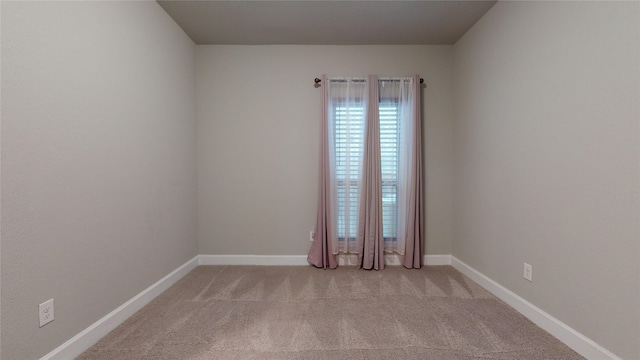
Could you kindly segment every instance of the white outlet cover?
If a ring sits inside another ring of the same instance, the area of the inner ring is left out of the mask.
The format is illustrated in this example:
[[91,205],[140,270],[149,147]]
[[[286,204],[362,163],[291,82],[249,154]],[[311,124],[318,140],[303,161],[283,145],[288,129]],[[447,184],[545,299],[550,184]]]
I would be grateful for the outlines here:
[[532,267],[530,264],[524,263],[524,274],[523,276],[526,280],[531,281],[532,281]]
[[54,320],[54,301],[55,300],[51,299],[39,305],[39,317],[40,327],[41,327]]

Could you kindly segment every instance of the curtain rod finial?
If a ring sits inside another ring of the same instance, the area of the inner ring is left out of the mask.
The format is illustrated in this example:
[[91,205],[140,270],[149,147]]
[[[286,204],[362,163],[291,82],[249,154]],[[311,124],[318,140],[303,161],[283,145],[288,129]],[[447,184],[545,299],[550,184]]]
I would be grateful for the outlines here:
[[317,84],[321,82],[321,79],[319,78],[315,78],[314,81],[315,84]]

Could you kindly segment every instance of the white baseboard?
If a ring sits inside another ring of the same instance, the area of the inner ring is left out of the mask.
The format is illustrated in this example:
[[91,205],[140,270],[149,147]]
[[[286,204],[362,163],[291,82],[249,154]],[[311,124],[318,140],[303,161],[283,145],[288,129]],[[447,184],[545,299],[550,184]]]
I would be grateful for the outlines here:
[[567,325],[503,286],[453,256],[451,258],[451,265],[456,269],[477,283],[497,297],[508,304],[521,314],[584,357],[588,359],[605,359],[620,360],[622,359],[598,344]]
[[[81,332],[39,360],[61,360],[72,359],[79,355],[188,273],[199,265],[308,265],[306,255],[279,256],[265,255],[198,255],[184,264]],[[508,304],[543,329],[567,345],[575,351],[588,359],[601,359],[622,360],[617,356],[580,333],[468,265],[451,255],[425,255],[424,264],[428,266],[450,265],[471,279]],[[356,264],[358,255],[339,255],[338,259],[339,265]],[[385,258],[387,265],[400,265],[401,257],[388,254]]]
[[423,264],[427,266],[434,266],[451,265],[451,261],[452,257],[451,255],[425,255],[424,258]]
[[283,265],[309,265],[307,261],[307,255],[198,255],[198,265],[270,265],[274,266]]
[[89,348],[144,306],[192,270],[198,265],[198,257],[196,256],[169,274],[135,296],[75,336],[40,359],[41,360],[64,360],[73,359]]
[[[306,255],[207,255],[198,255],[198,265],[291,265],[309,265]],[[451,265],[451,255],[425,255],[423,263],[428,266],[447,265]],[[351,254],[339,254],[336,259],[339,266],[347,266],[356,265],[358,256]],[[385,256],[385,264],[391,266],[397,266],[402,265],[402,258],[400,255],[390,254]]]

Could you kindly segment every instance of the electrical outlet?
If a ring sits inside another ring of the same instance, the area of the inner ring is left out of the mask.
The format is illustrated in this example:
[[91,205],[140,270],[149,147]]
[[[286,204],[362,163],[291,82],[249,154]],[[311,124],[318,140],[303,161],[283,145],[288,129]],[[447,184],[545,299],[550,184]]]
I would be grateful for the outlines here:
[[532,266],[529,264],[528,263],[524,263],[524,278],[529,281],[532,281]]
[[54,299],[51,299],[39,305],[39,317],[40,327],[41,327],[54,320]]
[[315,232],[316,231],[312,230],[310,232],[310,239],[308,239],[312,242],[313,242],[315,234]]

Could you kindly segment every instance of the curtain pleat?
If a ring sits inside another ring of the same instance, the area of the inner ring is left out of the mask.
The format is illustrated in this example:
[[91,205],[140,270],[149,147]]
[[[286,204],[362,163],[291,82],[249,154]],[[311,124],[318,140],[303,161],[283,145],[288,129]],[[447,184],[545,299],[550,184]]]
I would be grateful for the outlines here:
[[384,241],[382,223],[382,189],[380,146],[379,95],[378,86],[378,77],[371,74],[368,79],[368,100],[365,130],[364,151],[361,184],[361,192],[359,212],[359,221],[358,242],[360,250],[359,255],[359,263],[361,268],[379,270],[384,269]]
[[331,207],[331,192],[330,187],[331,181],[330,150],[329,131],[328,120],[329,122],[328,109],[328,88],[326,75],[322,75],[322,82],[323,86],[322,93],[321,127],[320,132],[319,176],[317,214],[315,233],[307,261],[317,267],[334,269],[338,267],[335,256],[332,252],[332,244],[335,225],[334,218]]
[[413,78],[412,87],[413,96],[414,100],[411,105],[413,108],[413,115],[410,120],[413,121],[413,156],[408,170],[409,194],[407,201],[408,210],[406,222],[406,234],[404,264],[405,268],[420,268],[422,264],[423,218],[423,195],[422,172],[422,132],[421,121],[420,82],[419,76],[415,75]]

